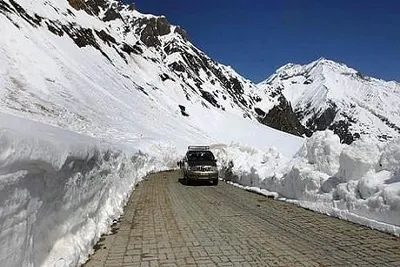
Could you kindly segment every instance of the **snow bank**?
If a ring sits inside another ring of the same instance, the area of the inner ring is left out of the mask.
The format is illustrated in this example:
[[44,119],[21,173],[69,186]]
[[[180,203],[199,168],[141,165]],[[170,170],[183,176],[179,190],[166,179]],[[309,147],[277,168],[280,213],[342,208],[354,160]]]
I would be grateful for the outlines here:
[[276,151],[272,150],[266,152],[245,147],[238,144],[232,144],[228,146],[220,146],[213,148],[220,162],[222,174],[226,180],[243,185],[247,189],[253,187],[258,187],[269,192],[276,192],[283,199],[314,210],[392,233],[400,236],[400,139],[387,144],[377,143],[368,139],[359,140],[350,145],[341,144],[339,138],[330,131],[316,133],[306,142],[293,159],[286,159]]
[[[171,168],[177,160],[166,154],[163,146],[155,147],[156,153],[162,155],[157,158],[136,150],[129,151],[116,148],[111,145],[77,134],[31,121],[1,115],[2,124],[0,129],[0,260],[3,266],[76,266],[84,261],[102,234],[107,232],[114,219],[118,218],[136,183],[149,172]],[[25,133],[25,128],[30,131]]]
[[221,170],[221,174],[224,179],[230,181],[237,182],[242,185],[253,187],[259,187],[266,177],[265,175],[267,172],[269,177],[282,176],[285,171],[285,165],[289,163],[289,159],[285,157],[274,148],[271,148],[266,152],[256,148],[251,147],[238,143],[232,143],[229,145],[215,145],[211,147],[218,161],[219,167]]

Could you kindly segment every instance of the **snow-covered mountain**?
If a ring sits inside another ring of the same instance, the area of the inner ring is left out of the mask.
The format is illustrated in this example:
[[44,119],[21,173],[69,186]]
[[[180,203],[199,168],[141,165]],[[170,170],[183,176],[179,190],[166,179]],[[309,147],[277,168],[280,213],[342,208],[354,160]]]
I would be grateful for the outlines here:
[[391,140],[400,136],[400,84],[394,81],[389,82],[374,78],[364,76],[359,72],[342,64],[327,59],[321,58],[306,65],[287,64],[279,69],[265,81],[258,85],[261,89],[272,94],[282,93],[291,104],[297,116],[309,134],[319,130],[331,129],[338,134],[343,142],[349,143],[361,136],[368,136],[382,140]]
[[[110,116],[109,109],[106,114],[98,113],[94,107],[106,99],[117,104],[114,111],[126,118],[134,116],[131,111],[135,110],[140,116],[134,119],[141,120],[143,113],[152,116],[146,109],[150,108],[162,110],[161,114],[173,112],[181,114],[180,123],[192,123],[197,126],[207,112],[240,117],[259,122],[298,135],[303,133],[296,128],[301,126],[282,95],[278,99],[262,92],[250,81],[242,77],[231,68],[214,61],[193,45],[189,40],[188,34],[181,27],[170,25],[166,18],[143,14],[137,11],[135,5],[125,5],[115,0],[40,0],[35,2],[26,0],[0,0],[0,24],[3,30],[0,59],[2,63],[1,72],[2,93],[1,108],[14,113],[22,113],[30,117],[45,116],[50,124],[61,124],[70,128],[74,126],[74,121],[85,121],[93,127],[108,128],[101,116]],[[283,103],[272,118],[266,113],[279,103]],[[133,105],[130,98],[143,99]],[[93,115],[98,118],[97,122],[93,121]],[[278,115],[286,120],[275,119]]]

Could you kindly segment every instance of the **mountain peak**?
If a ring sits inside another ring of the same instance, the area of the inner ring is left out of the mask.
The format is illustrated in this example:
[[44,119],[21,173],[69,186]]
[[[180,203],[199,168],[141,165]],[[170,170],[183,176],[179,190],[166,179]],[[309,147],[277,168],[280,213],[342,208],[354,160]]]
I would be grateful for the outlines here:
[[332,61],[324,57],[322,57],[318,58],[315,62],[319,62]]
[[265,92],[282,92],[285,97],[291,104],[302,124],[311,132],[328,129],[334,130],[340,137],[342,142],[350,143],[361,136],[367,136],[376,138],[380,140],[390,140],[399,136],[400,132],[400,121],[398,117],[400,110],[399,102],[400,97],[398,84],[364,76],[358,71],[338,62],[321,57],[313,62],[303,65],[289,63],[280,68],[265,81],[259,84],[259,88],[264,89]]
[[308,73],[312,71],[322,72],[327,67],[336,71],[347,73],[357,73],[357,71],[350,68],[344,64],[322,57],[318,58],[318,59],[304,65],[293,63],[288,63],[277,69],[274,75],[267,80],[269,80],[276,75],[285,76],[290,76],[297,75],[300,73]]
[[348,70],[352,70],[355,72],[357,72],[346,65],[346,64],[332,60],[322,57],[320,57],[320,58],[306,65],[306,66],[310,66],[315,67],[323,65],[323,66],[327,66],[332,67],[336,69]]

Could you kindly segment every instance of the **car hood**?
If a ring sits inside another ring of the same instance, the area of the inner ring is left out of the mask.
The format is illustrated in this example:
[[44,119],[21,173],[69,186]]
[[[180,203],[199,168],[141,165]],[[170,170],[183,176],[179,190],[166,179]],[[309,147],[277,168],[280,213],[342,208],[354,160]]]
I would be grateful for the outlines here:
[[216,166],[216,162],[214,161],[188,161],[188,165],[192,167],[193,166]]

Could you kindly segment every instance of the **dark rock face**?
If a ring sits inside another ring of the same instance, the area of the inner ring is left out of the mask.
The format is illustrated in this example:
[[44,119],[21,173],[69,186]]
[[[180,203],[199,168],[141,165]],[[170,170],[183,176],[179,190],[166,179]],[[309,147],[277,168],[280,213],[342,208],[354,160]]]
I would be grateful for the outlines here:
[[230,77],[225,75],[219,67],[218,69],[216,62],[209,59],[203,54],[197,53],[197,59],[196,57],[197,64],[195,64],[204,70],[209,71],[216,76],[218,80],[222,87],[226,88],[227,92],[232,96],[234,102],[237,104],[241,103],[244,107],[249,108],[249,104],[244,98],[243,92],[244,93],[242,85],[236,77]]
[[176,27],[174,32],[180,34],[182,38],[186,41],[190,40],[189,39],[189,37],[186,31],[187,30],[185,30],[179,26]]
[[339,120],[341,121],[336,122],[329,126],[329,129],[333,131],[336,135],[338,135],[341,141],[341,143],[350,144],[357,139],[360,138],[360,134],[356,133],[352,134],[349,128],[352,125],[347,121],[343,120]]
[[12,12],[12,10],[10,6],[6,3],[4,1],[0,1],[0,10],[2,14],[3,12],[3,14],[8,12]]
[[109,45],[114,44],[116,44],[116,42],[115,38],[114,38],[103,30],[99,31],[95,30],[96,34],[106,43]]
[[128,44],[124,43],[123,43],[121,47],[121,50],[129,54],[142,54],[143,52],[142,48],[138,45],[136,45],[136,44],[132,46]]
[[185,67],[183,65],[176,62],[171,63],[168,67],[172,70],[178,72],[183,72],[185,71]]
[[[313,132],[318,131],[322,131],[328,129],[333,131],[337,135],[338,135],[342,143],[350,144],[357,139],[361,137],[359,133],[352,133],[351,128],[352,123],[355,123],[355,120],[346,114],[342,113],[341,114],[345,119],[333,122],[334,120],[338,112],[339,112],[336,104],[330,101],[328,103],[329,107],[324,110],[321,115],[315,115],[310,119],[306,123],[306,135],[311,136]],[[302,112],[298,112],[297,114],[299,118],[303,118],[304,114],[312,112],[313,111],[307,110]]]
[[68,24],[70,25],[63,25],[61,26],[63,31],[73,40],[78,47],[92,46],[96,49],[105,57],[111,62],[111,60],[106,53],[102,50],[100,46],[97,42],[92,29],[84,28],[81,27],[73,24]]
[[259,117],[265,117],[266,115],[266,114],[263,110],[259,108],[255,108],[255,111]]
[[168,75],[169,74],[164,73],[160,75],[160,77],[163,82],[167,80],[176,81]]
[[74,25],[68,25],[71,27],[68,27],[65,25],[62,26],[63,31],[67,33],[75,43],[77,46],[81,48],[81,47],[90,46],[99,48],[99,47],[98,43],[97,43],[92,30],[90,29],[85,28],[77,27]]
[[332,124],[337,113],[337,109],[336,104],[332,103],[334,102],[329,102],[329,106],[320,116],[316,115],[314,116],[306,122],[306,126],[311,132],[325,130]]
[[161,45],[161,43],[158,37],[161,36],[168,34],[171,32],[171,28],[169,23],[165,17],[160,17],[158,18],[142,19],[138,21],[138,24],[144,27],[140,34],[141,35],[140,39],[146,46],[151,47],[156,47]]
[[72,7],[77,10],[81,10],[86,8],[86,4],[85,1],[81,0],[68,0],[68,2],[70,5]]
[[182,105],[178,105],[180,109],[182,115],[186,117],[190,116],[189,115],[186,111],[186,107]]
[[154,34],[153,32],[153,28],[149,25],[143,29],[142,34],[140,40],[149,47],[153,47],[161,45],[160,41],[158,39]]
[[136,10],[136,6],[133,2],[132,4],[129,4],[128,9],[128,10],[132,11]]
[[[191,53],[187,52],[178,42],[169,42],[164,47],[164,52],[168,55],[175,53],[180,53],[184,61],[185,62],[174,62],[169,65],[169,68],[176,73],[186,72],[190,78],[196,81],[197,87],[200,89],[203,82],[199,80],[200,70],[203,70],[209,78],[215,76],[216,79],[212,79],[211,83],[215,85],[219,83],[222,87],[226,89],[228,94],[231,95],[235,104],[243,106],[245,108],[249,108],[255,103],[254,99],[249,102],[244,97],[244,92],[242,83],[235,77],[225,74],[216,62],[212,60],[203,53],[192,47],[191,48]],[[214,106],[222,109],[222,105],[218,103],[217,99],[211,94],[210,95],[202,93],[203,98],[209,102]]]
[[84,10],[87,14],[91,15],[95,15],[98,16],[100,12],[100,8],[104,9],[105,11],[109,6],[107,0],[68,0],[69,3],[74,9],[79,10]]
[[219,106],[218,102],[211,93],[201,90],[200,91],[201,93],[203,98],[209,102],[209,103],[218,108],[220,108],[220,104]]
[[63,30],[55,23],[51,21],[46,21],[46,23],[48,30],[54,34],[59,36],[63,36],[64,34]]
[[171,32],[170,25],[168,21],[165,17],[161,17],[156,19],[156,25],[157,29],[156,33],[160,36],[166,35],[170,33]]
[[107,10],[104,15],[103,20],[103,21],[108,22],[106,21],[110,21],[118,19],[122,19],[121,15],[115,10],[111,8]]
[[289,102],[282,96],[280,96],[279,99],[280,104],[274,107],[267,113],[262,110],[258,108],[254,109],[259,116],[258,120],[262,123],[270,127],[283,131],[296,135],[301,136],[306,133],[306,129],[301,124],[293,111],[291,106]]
[[30,16],[20,5],[13,0],[9,0],[12,7],[10,6],[6,3],[2,1],[0,3],[0,12],[4,14],[9,12],[13,12],[14,9],[18,15],[30,24],[35,27],[39,26],[42,21],[43,18],[35,14],[34,17]]
[[[68,0],[69,4],[76,10],[84,10],[88,14],[94,16],[99,16],[101,9],[105,10],[104,17],[101,19],[106,22],[111,21],[117,19],[123,19],[119,11],[123,8],[123,4],[120,2],[114,3],[110,3],[109,0]],[[128,5],[128,10],[132,11],[136,9],[135,4]]]

